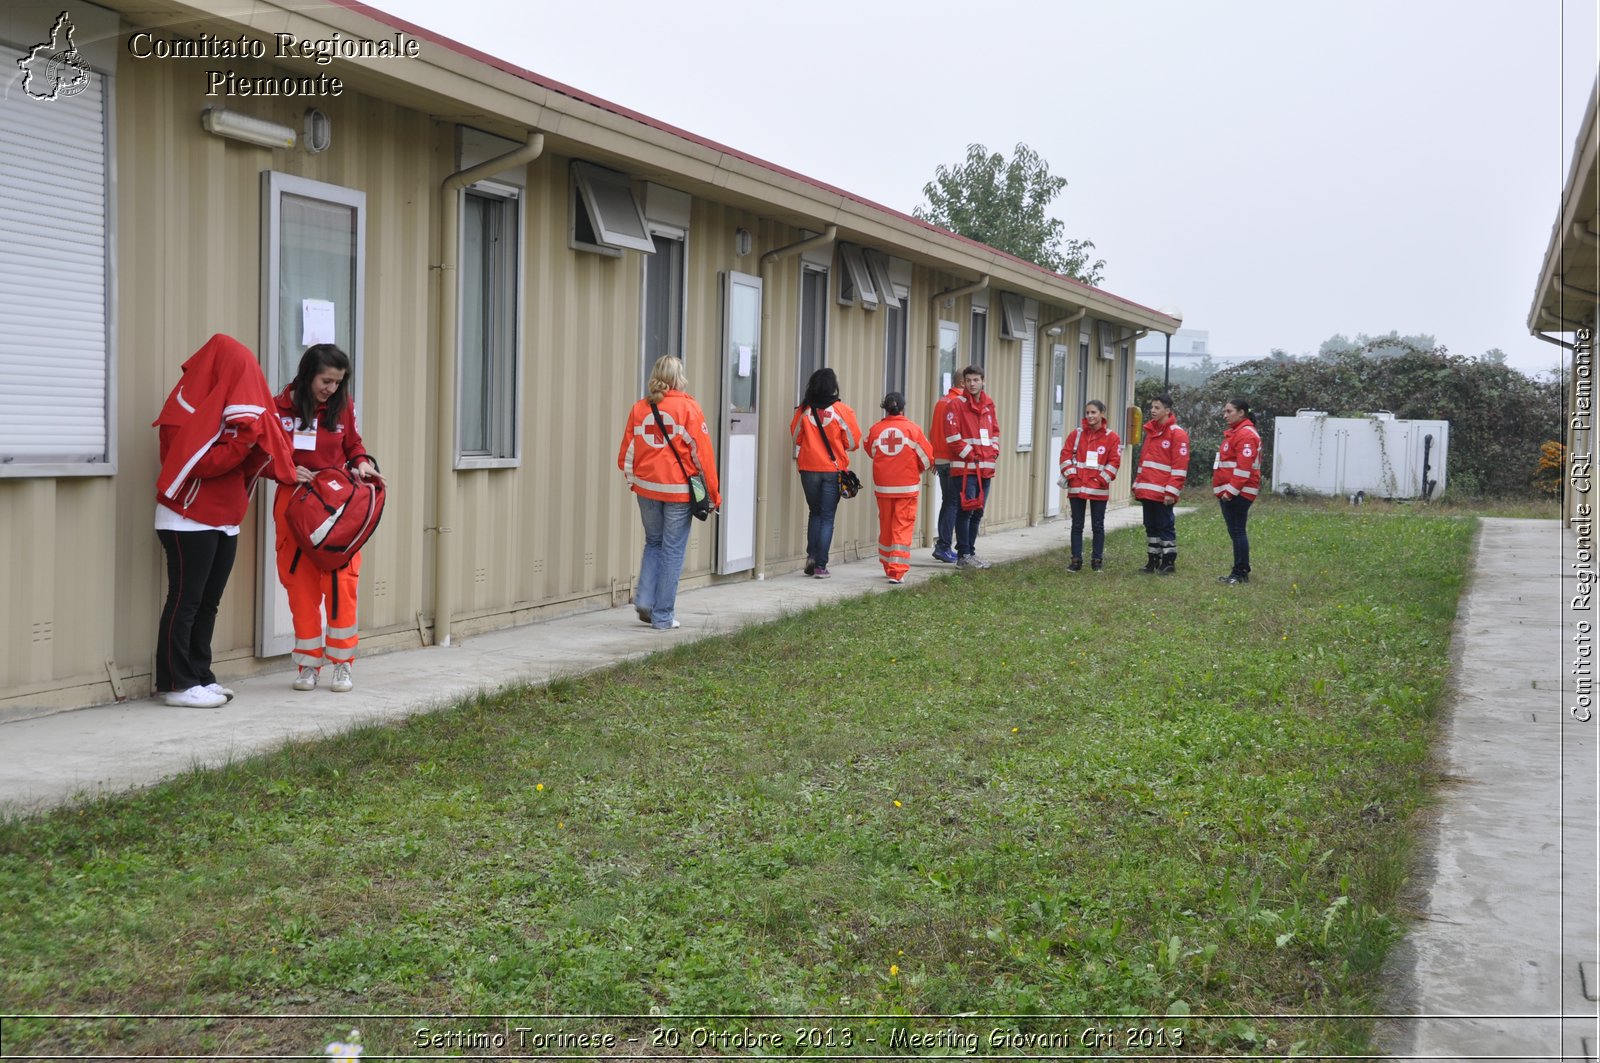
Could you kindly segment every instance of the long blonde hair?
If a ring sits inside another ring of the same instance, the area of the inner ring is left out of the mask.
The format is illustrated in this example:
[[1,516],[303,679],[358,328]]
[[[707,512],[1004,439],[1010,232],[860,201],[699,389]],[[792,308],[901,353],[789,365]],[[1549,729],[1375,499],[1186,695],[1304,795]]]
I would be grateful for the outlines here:
[[659,403],[668,390],[686,390],[687,384],[683,363],[678,357],[667,355],[659,358],[653,366],[647,386],[647,396],[650,402]]

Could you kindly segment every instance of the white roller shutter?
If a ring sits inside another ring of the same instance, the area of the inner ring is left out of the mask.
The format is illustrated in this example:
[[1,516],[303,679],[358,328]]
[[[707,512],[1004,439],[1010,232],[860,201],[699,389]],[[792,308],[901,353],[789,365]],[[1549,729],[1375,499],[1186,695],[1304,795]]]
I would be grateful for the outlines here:
[[[109,461],[108,371],[109,367],[107,245],[109,232],[104,78],[92,71],[87,86],[76,95],[41,101],[15,89],[0,99],[0,475],[40,475],[44,466],[103,464]],[[0,45],[0,69],[15,69],[25,53]]]
[[1031,450],[1033,445],[1036,385],[1035,332],[1037,323],[1031,318],[1024,321],[1021,336],[1021,378],[1017,435],[1017,451]]

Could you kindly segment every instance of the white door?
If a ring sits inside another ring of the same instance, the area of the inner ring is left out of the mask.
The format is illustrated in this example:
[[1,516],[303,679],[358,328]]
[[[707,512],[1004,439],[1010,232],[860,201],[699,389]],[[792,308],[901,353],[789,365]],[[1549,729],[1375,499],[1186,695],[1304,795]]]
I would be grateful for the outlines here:
[[757,436],[759,421],[760,332],[762,283],[759,277],[733,272],[723,274],[723,348],[722,389],[717,452],[722,503],[717,532],[717,572],[724,575],[754,568],[755,509],[757,501]]
[[[354,389],[351,396],[358,414],[361,410],[365,192],[274,172],[264,171],[263,178],[261,333],[259,353],[267,380],[275,394],[293,380],[308,340],[323,342],[321,330],[331,304],[333,342],[351,358]],[[292,620],[286,594],[277,578],[272,513],[274,484],[266,483],[260,501],[261,524],[258,593],[257,654],[264,657],[288,654],[294,646]]]
[[1052,347],[1049,392],[1048,452],[1045,456],[1048,472],[1045,478],[1044,516],[1049,517],[1059,517],[1062,490],[1059,486],[1059,455],[1065,439],[1065,372],[1067,347],[1055,343]]

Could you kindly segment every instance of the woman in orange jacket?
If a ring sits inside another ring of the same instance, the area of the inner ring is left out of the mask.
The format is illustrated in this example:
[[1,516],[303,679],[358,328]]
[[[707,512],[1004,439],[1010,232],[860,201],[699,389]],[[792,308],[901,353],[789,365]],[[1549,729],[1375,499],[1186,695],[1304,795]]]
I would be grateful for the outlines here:
[[713,507],[719,507],[721,500],[716,465],[705,416],[699,404],[684,390],[687,385],[682,360],[666,355],[655,361],[645,397],[632,404],[617,461],[631,490],[636,494],[646,537],[634,602],[639,619],[660,631],[681,627],[675,616],[675,600],[691,526],[692,511],[689,477],[700,474]]
[[819,579],[829,579],[828,562],[839,495],[838,474],[849,468],[848,452],[859,448],[863,439],[854,411],[840,400],[836,373],[830,368],[815,370],[809,379],[802,404],[796,410],[789,427],[795,444],[795,456],[809,510],[807,532],[805,575]]
[[[302,691],[315,690],[324,661],[332,665],[331,691],[343,693],[353,689],[352,665],[358,641],[357,594],[362,553],[356,552],[347,566],[328,573],[298,555],[298,546],[284,518],[293,492],[282,489],[274,501],[276,562],[279,578],[288,595],[296,643],[290,659],[298,666],[293,688]],[[351,364],[347,355],[333,343],[309,346],[299,364],[296,377],[275,399],[280,422],[292,440],[297,484],[309,482],[318,470],[350,464],[356,477],[381,479],[362,442],[351,397]],[[326,631],[323,619],[326,604]]]

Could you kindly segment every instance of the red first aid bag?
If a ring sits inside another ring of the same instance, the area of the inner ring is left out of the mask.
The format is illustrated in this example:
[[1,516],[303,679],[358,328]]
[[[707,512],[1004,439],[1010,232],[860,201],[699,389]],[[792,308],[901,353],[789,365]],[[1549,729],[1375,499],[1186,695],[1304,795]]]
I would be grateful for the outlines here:
[[347,565],[376,529],[384,509],[386,492],[381,480],[360,480],[346,467],[331,467],[317,471],[308,483],[300,484],[294,491],[284,513],[288,528],[298,547],[297,554],[307,557],[321,570],[334,571]]

